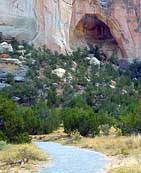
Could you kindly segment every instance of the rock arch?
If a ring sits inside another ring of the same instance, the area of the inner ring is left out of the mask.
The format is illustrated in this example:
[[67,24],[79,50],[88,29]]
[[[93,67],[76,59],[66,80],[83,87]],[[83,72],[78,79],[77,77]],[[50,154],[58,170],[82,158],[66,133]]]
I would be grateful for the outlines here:
[[[109,31],[114,40],[116,45],[119,50],[120,57],[128,58],[128,53],[124,48],[125,41],[124,36],[121,31],[121,29],[119,24],[115,19],[114,21],[111,17],[107,17],[106,15],[99,4],[96,3],[92,4],[87,1],[83,0],[81,4],[78,4],[78,0],[74,5],[72,15],[71,23],[70,28],[70,47],[73,48],[77,46],[77,45],[86,47],[85,46],[87,45],[85,38],[84,40],[84,31],[83,20],[86,16],[90,16],[93,18],[97,18],[98,21],[102,23],[101,24],[105,25],[105,26]],[[81,38],[82,40],[79,39]]]

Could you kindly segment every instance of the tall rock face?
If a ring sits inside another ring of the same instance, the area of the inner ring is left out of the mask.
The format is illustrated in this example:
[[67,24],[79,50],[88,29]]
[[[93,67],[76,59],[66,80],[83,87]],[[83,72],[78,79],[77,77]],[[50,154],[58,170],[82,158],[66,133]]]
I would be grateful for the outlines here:
[[108,56],[116,53],[119,57],[124,58],[141,58],[141,4],[140,0],[0,0],[0,31],[5,35],[9,35],[15,37],[19,40],[26,40],[33,43],[38,46],[46,45],[49,49],[58,51],[63,53],[68,52],[75,48],[79,46],[86,47],[98,45],[101,51]]
[[109,55],[116,52],[120,57],[133,59],[134,58],[141,58],[141,4],[141,0],[85,0],[81,1],[77,0],[73,3],[72,12],[72,18],[70,30],[70,42],[73,47],[75,43],[85,45],[89,43],[99,45],[103,51],[109,54]]
[[37,22],[35,14],[33,9],[34,5],[34,4],[33,0],[0,0],[0,33],[1,31],[4,35],[11,36],[15,37],[20,40],[24,40],[23,39],[28,41],[33,40],[36,35],[37,29]]

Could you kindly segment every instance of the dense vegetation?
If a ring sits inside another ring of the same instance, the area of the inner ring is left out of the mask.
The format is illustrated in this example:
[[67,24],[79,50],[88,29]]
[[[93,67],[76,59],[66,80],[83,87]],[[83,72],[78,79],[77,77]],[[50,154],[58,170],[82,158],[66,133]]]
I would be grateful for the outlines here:
[[[31,141],[28,134],[47,134],[58,128],[61,123],[63,123],[65,131],[69,133],[78,130],[80,134],[85,136],[90,135],[96,136],[102,128],[107,127],[109,128],[113,126],[121,130],[123,134],[140,133],[141,131],[141,86],[140,69],[141,67],[140,62],[135,62],[124,67],[120,67],[119,63],[116,57],[112,56],[111,59],[106,62],[101,62],[100,68],[92,64],[90,65],[86,58],[88,55],[88,51],[79,49],[70,55],[65,55],[54,53],[54,54],[44,48],[45,49],[35,49],[32,46],[24,45],[26,52],[25,56],[26,58],[25,64],[29,67],[25,82],[21,84],[13,82],[12,76],[8,81],[11,85],[11,87],[5,88],[0,94],[0,140],[6,140],[9,142],[16,142],[18,143]],[[57,68],[62,68],[66,70],[64,77],[60,78],[51,71]],[[16,51],[18,45],[14,44],[15,52],[11,54],[11,57],[18,59],[19,55]],[[16,103],[10,100],[14,97],[17,97],[21,99]],[[97,50],[95,55],[99,60],[101,57]]]
[[33,107],[29,108],[17,105],[13,102],[10,100],[6,98],[1,96],[0,99],[0,140],[7,140],[5,141],[15,143],[30,142],[31,138],[30,139],[29,134],[40,134],[49,133],[51,132],[58,127],[60,123],[60,119],[56,110],[51,110],[46,108],[46,106],[41,103],[40,103]]

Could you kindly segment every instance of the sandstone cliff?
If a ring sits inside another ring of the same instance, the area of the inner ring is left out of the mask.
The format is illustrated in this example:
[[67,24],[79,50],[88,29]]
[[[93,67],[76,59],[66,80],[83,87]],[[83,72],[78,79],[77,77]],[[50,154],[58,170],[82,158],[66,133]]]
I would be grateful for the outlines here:
[[62,52],[70,51],[73,47],[80,46],[84,47],[90,44],[99,46],[103,52],[110,55],[116,52],[120,57],[127,58],[140,58],[141,52],[141,7],[140,0],[72,0],[0,0],[0,32],[2,32],[6,35],[10,35],[15,37],[20,40],[26,40],[32,42],[38,46],[46,44],[48,48]]

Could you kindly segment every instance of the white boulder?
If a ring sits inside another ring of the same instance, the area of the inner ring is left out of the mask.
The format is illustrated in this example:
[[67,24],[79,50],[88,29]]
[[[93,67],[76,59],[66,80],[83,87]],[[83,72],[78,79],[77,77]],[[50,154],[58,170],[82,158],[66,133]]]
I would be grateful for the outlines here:
[[100,66],[101,62],[95,57],[93,56],[89,56],[84,59],[91,65],[98,66]]
[[21,55],[20,57],[19,55],[19,60],[21,60],[22,61],[27,59],[25,57]]
[[17,50],[17,53],[22,54],[20,55],[24,56],[26,52],[26,50],[22,49],[21,50]]
[[75,61],[72,61],[72,68],[75,68],[76,69],[78,65]]
[[13,52],[13,48],[11,44],[6,43],[8,42],[3,42],[1,43],[0,44],[0,53],[2,53]]
[[52,71],[52,73],[56,75],[60,78],[63,78],[66,72],[66,70],[62,68],[59,68]]
[[22,45],[18,45],[18,49],[24,49],[24,46]]
[[96,57],[92,57],[89,62],[91,66],[92,65],[95,65],[100,66],[100,62]]
[[90,61],[91,58],[90,57],[86,57],[85,60]]

